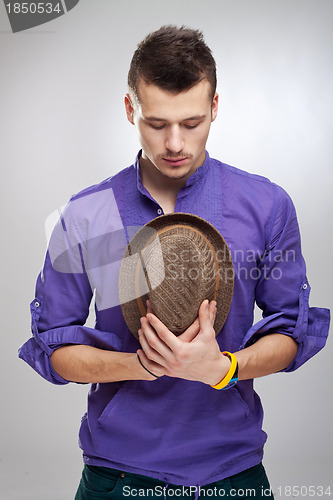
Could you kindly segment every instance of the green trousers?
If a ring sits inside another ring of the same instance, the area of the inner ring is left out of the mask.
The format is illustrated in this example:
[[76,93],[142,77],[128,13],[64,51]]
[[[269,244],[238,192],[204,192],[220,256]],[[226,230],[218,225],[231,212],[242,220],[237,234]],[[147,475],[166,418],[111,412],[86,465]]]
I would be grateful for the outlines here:
[[103,467],[89,466],[85,465],[83,470],[82,477],[74,500],[103,500],[107,499],[118,500],[131,499],[146,500],[178,500],[224,498],[239,500],[250,498],[255,500],[274,498],[262,463],[261,463],[242,472],[225,479],[203,486],[190,486],[186,487],[170,484],[144,476],[120,471]]

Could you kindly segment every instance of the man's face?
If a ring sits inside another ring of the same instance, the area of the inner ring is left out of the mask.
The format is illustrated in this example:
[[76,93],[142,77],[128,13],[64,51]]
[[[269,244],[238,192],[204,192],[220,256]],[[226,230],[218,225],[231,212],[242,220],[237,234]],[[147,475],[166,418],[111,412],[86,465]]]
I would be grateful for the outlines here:
[[211,88],[208,81],[204,79],[189,90],[176,94],[163,90],[152,84],[140,83],[138,88],[139,102],[132,102],[129,94],[124,98],[128,120],[137,127],[142,148],[142,155],[143,165],[148,164],[153,165],[162,175],[172,179],[187,179],[205,161],[205,148],[210,128],[211,122],[216,118],[218,105],[218,94],[214,95],[213,102],[211,98]]

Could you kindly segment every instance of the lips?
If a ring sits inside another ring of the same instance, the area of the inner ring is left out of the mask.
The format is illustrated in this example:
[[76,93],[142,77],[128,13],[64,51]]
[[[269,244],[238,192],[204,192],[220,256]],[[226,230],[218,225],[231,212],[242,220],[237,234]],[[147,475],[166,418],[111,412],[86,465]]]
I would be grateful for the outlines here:
[[183,165],[186,162],[188,158],[186,157],[182,157],[180,158],[163,158],[164,161],[170,165],[175,166]]

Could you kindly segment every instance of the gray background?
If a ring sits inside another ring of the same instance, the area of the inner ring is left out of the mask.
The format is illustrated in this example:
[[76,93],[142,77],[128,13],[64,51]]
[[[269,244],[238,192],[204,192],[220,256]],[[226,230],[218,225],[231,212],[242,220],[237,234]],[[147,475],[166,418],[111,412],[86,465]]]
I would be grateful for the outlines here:
[[[30,335],[29,301],[33,299],[35,279],[41,267],[45,249],[45,219],[75,192],[106,177],[131,164],[139,147],[134,128],[126,121],[123,103],[129,62],[137,43],[149,32],[166,23],[184,24],[202,29],[218,63],[220,103],[219,117],[213,124],[208,146],[211,155],[240,168],[264,175],[283,186],[291,195],[297,208],[309,278],[312,288],[311,305],[330,307],[332,303],[332,115],[332,24],[333,4],[332,0],[169,0],[163,3],[151,0],[81,0],[73,10],[52,22],[25,32],[12,34],[3,3],[0,4],[1,88],[1,264],[2,343],[1,354],[1,499],[49,500],[73,498],[81,471],[81,454],[77,446],[77,431],[86,403],[87,386],[72,385],[57,387],[46,382],[17,357],[17,349]],[[264,427],[269,435],[264,461],[278,499],[280,486],[332,486],[332,340],[324,350],[294,374],[280,374],[257,380],[255,385],[263,400],[265,411]]]

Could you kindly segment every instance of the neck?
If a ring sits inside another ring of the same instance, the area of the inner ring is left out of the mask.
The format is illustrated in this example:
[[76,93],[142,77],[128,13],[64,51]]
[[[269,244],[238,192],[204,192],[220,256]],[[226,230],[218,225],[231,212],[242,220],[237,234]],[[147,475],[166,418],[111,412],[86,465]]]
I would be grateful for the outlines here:
[[148,160],[144,159],[141,157],[139,161],[141,177],[143,185],[151,195],[162,208],[165,213],[169,213],[174,212],[177,197],[179,189],[186,184],[187,177],[179,179],[171,179],[164,175]]

